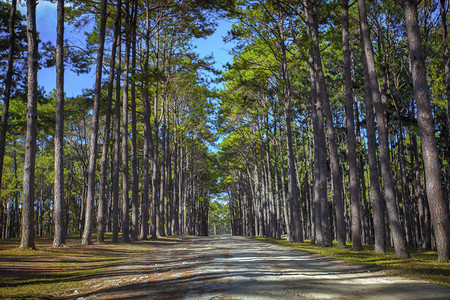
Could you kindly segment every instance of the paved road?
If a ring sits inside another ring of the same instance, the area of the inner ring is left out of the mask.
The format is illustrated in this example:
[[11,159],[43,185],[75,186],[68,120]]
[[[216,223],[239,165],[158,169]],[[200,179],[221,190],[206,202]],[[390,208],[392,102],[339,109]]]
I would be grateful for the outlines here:
[[414,281],[370,271],[360,267],[312,254],[238,237],[219,237],[197,238],[158,247],[151,254],[105,272],[101,278],[97,277],[86,282],[91,292],[74,291],[70,298],[116,299],[330,299],[450,299],[450,288],[419,281]]

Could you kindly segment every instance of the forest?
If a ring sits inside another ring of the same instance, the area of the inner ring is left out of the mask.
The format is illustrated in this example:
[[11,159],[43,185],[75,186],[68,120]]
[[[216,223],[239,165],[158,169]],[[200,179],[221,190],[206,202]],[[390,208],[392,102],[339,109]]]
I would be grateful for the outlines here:
[[[54,248],[64,246],[67,235],[80,235],[82,245],[106,242],[128,242],[166,236],[224,234],[277,238],[341,248],[350,246],[357,252],[372,244],[376,253],[384,253],[392,246],[399,257],[409,257],[409,249],[434,250],[441,261],[450,261],[450,64],[448,44],[449,0],[387,0],[383,1],[313,0],[121,0],[111,1],[57,0],[57,41],[41,41],[36,26],[36,1],[26,0],[26,15],[19,13],[17,0],[0,3],[0,70],[2,115],[0,137],[0,238],[21,238],[20,247],[35,249],[35,237],[52,236]],[[192,39],[210,36],[217,28],[219,20],[228,20],[234,24],[223,42],[234,43],[233,59],[222,72],[214,67],[214,57],[201,57],[195,50]],[[95,70],[95,81],[75,97],[65,95],[64,72],[68,69],[81,75]],[[48,93],[39,84],[38,69],[53,68],[56,73],[56,89]],[[68,26],[85,32],[83,47],[76,46],[64,37]]]

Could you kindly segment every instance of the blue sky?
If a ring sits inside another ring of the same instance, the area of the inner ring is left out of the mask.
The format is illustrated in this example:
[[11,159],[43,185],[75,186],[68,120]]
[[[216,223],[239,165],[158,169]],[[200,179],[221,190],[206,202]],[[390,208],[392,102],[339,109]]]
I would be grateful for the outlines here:
[[[223,38],[231,28],[232,24],[228,21],[219,21],[219,26],[214,34],[205,39],[196,39],[193,43],[197,46],[196,50],[202,57],[213,54],[216,68],[221,69],[227,63],[232,61],[232,56],[227,53],[231,48],[233,44],[224,44]],[[56,4],[43,0],[38,3],[36,12],[37,16],[37,28],[42,42],[51,41],[54,45],[56,41]],[[90,74],[86,74],[78,75],[68,70],[65,71],[65,89],[66,95],[70,97],[81,94],[82,90],[86,88],[93,88],[94,84],[94,78],[95,66]],[[40,70],[38,74],[38,79],[39,85],[44,87],[47,92],[52,91],[55,87],[56,76],[54,68]],[[73,29],[66,26],[65,38],[78,45],[83,44],[83,32],[74,32]],[[26,7],[19,5],[19,10],[26,15]]]

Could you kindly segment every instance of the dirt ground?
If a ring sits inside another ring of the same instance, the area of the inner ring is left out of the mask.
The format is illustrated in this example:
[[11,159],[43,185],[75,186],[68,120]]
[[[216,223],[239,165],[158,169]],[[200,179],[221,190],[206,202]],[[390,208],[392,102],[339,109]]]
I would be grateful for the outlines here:
[[58,295],[53,295],[52,299],[450,299],[450,288],[419,281],[410,280],[385,274],[320,256],[248,239],[240,237],[222,236],[221,237],[185,238],[169,245],[155,243],[153,252],[118,265],[105,268],[104,271],[90,279],[81,282],[79,287]]

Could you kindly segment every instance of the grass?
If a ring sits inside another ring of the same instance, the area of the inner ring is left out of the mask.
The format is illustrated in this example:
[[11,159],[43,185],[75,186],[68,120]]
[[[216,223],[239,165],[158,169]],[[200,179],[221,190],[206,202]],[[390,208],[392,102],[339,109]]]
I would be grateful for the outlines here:
[[398,275],[413,279],[419,279],[434,283],[450,286],[450,263],[438,261],[436,252],[418,250],[416,249],[408,249],[411,256],[410,258],[402,258],[396,257],[393,247],[388,249],[386,254],[376,254],[372,245],[363,245],[363,251],[353,251],[350,244],[348,242],[346,248],[340,249],[333,247],[327,247],[316,245],[311,245],[310,241],[306,240],[302,243],[292,242],[285,240],[279,240],[272,238],[251,238],[253,239],[312,253],[318,254],[352,263],[356,263],[366,267],[373,268],[384,271],[391,274]]
[[[14,239],[0,240],[0,298],[16,299],[45,297],[65,290],[76,289],[80,286],[80,281],[91,278],[100,273],[107,268],[121,263],[127,260],[138,257],[151,250],[153,241],[149,240],[130,243],[115,243],[107,242],[103,244],[97,244],[86,246],[81,246],[81,239],[77,236],[69,236],[66,240],[67,248],[52,248],[52,237],[44,238],[36,238],[36,250],[26,249],[19,249],[20,239]],[[106,235],[105,240],[110,240],[111,236]],[[159,239],[158,243],[166,241]]]

